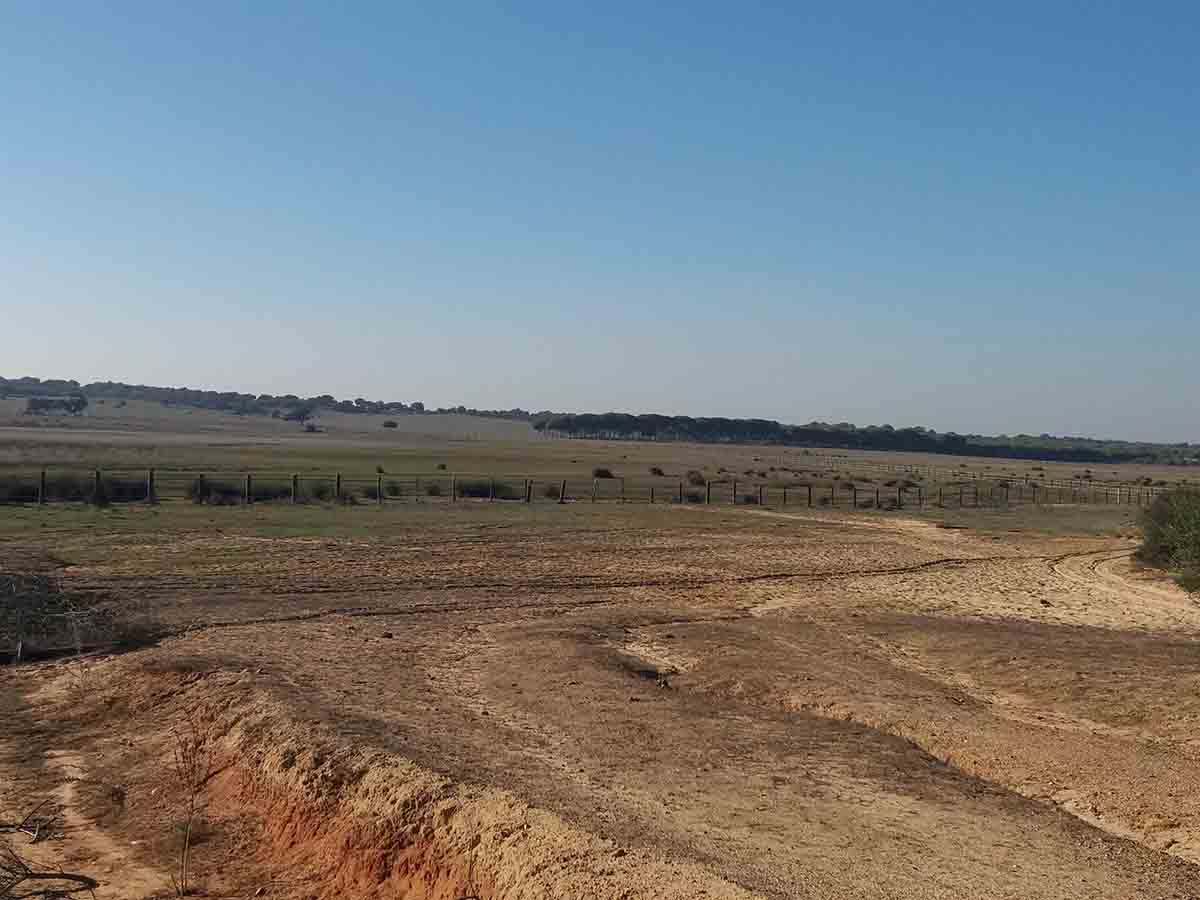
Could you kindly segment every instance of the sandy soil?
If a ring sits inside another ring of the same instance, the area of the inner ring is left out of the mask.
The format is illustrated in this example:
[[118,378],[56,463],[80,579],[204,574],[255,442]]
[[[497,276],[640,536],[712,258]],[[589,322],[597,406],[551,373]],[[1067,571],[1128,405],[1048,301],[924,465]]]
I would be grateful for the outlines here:
[[720,510],[599,508],[567,527],[506,525],[503,520],[391,529],[358,537],[94,533],[109,552],[64,570],[69,585],[147,598],[176,633],[156,647],[119,657],[51,663],[2,675],[5,713],[20,739],[0,763],[8,787],[0,819],[22,800],[55,791],[92,841],[76,861],[112,867],[104,897],[147,897],[165,888],[174,851],[170,732],[189,713],[204,719],[215,759],[194,867],[209,896],[483,898],[553,897],[1200,898],[1200,607],[1164,580],[1134,569],[1127,538],[978,533],[899,518]]

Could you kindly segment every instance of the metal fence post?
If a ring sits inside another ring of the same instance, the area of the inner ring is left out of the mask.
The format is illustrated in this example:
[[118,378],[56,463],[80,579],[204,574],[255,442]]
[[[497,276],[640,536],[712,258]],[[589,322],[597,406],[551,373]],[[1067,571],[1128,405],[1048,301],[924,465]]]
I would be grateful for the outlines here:
[[47,501],[47,493],[46,489],[47,479],[47,473],[45,469],[42,469],[40,473],[39,483],[38,500],[39,505],[44,505]]
[[290,502],[295,505],[298,501],[299,483],[299,475],[294,473],[292,476]]
[[712,484],[711,480],[707,480],[706,483],[705,504],[707,505],[711,504],[711,490]]
[[451,502],[457,502],[457,485],[456,474],[451,474],[450,485]]
[[93,503],[99,505],[102,500],[101,494],[102,490],[102,474],[100,469],[96,469],[94,472],[93,495]]
[[253,501],[252,475],[250,473],[246,473],[244,481],[244,491],[243,500],[246,505],[250,505]]
[[155,472],[154,468],[149,468],[147,472],[146,485],[146,502],[153,503],[155,499]]
[[335,498],[337,502],[342,502],[342,476],[340,472],[335,474]]
[[567,488],[567,483],[566,479],[562,479],[560,483],[559,499],[559,503],[565,503],[567,498],[566,496]]
[[377,504],[382,505],[384,501],[383,480],[381,475],[377,475]]

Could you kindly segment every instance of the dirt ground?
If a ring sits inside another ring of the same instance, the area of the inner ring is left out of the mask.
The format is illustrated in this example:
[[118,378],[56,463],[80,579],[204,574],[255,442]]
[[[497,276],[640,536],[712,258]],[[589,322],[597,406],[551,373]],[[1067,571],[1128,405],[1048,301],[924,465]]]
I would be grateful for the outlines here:
[[27,511],[0,531],[0,566],[58,564],[67,587],[140,598],[171,633],[155,646],[118,656],[92,656],[0,670],[0,709],[7,727],[0,758],[0,821],[49,796],[64,805],[63,836],[32,848],[99,880],[98,899],[167,896],[179,840],[180,790],[171,770],[173,733],[190,720],[203,729],[212,761],[193,863],[198,892],[210,897],[613,898],[1200,898],[1200,607],[1163,578],[1133,566],[1130,523],[1122,510],[1064,511],[1064,527],[1036,530],[996,514],[970,522],[754,508],[458,505],[378,509]]

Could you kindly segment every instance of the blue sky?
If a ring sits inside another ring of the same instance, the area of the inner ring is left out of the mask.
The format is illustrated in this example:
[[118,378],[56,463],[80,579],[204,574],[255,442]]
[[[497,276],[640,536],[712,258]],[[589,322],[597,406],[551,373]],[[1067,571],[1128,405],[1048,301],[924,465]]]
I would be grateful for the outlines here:
[[5,340],[0,375],[58,377],[533,409],[654,412],[925,425],[943,430],[1200,440],[1196,384],[1200,261],[1200,81],[1196,73],[1200,10],[1195,4],[882,4],[428,4],[262,4],[176,4],[0,4],[0,316]]

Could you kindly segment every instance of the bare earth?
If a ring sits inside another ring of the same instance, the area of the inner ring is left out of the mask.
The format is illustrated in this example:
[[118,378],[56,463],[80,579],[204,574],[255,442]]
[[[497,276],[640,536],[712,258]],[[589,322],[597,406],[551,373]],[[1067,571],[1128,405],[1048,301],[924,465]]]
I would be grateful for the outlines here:
[[54,794],[65,802],[69,821],[58,859],[101,880],[100,900],[168,895],[177,806],[169,770],[170,730],[189,709],[211,730],[215,762],[194,869],[207,896],[482,898],[1200,898],[1200,607],[1165,580],[1133,568],[1128,538],[968,531],[897,517],[703,508],[478,508],[463,504],[422,510],[330,510],[359,524],[310,534],[232,510],[172,531],[140,527],[137,511],[81,529],[55,517],[0,544],[8,561],[54,550],[67,560],[66,583],[147,598],[176,633],[149,650],[3,671],[0,692],[8,733],[0,751],[0,819],[12,818],[26,798]]

